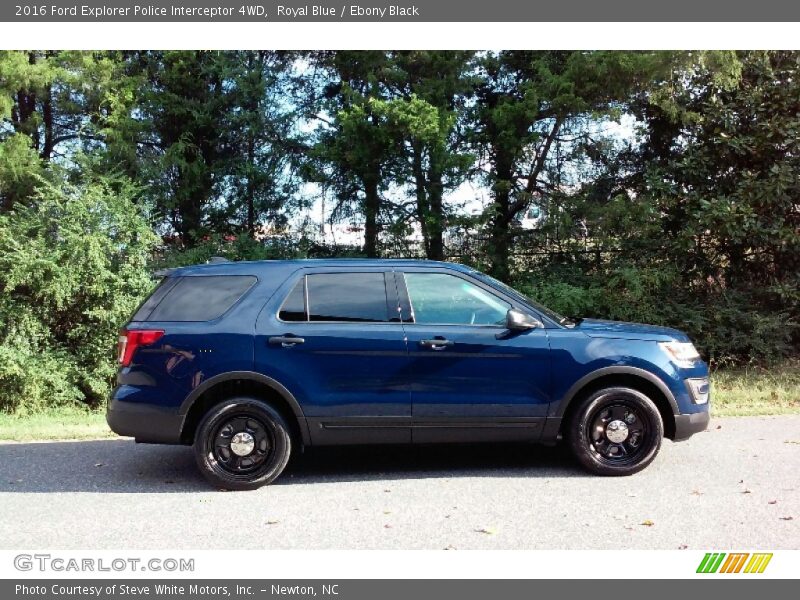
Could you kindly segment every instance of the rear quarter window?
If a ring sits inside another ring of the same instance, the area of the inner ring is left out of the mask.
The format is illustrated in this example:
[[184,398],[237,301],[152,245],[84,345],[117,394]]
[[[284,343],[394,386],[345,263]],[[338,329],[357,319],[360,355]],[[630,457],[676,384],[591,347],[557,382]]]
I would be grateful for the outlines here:
[[137,312],[132,320],[137,321],[208,321],[220,317],[235,304],[256,281],[256,276],[230,275],[232,276],[190,276],[170,279],[163,281]]
[[166,295],[179,280],[179,278],[174,278],[164,277],[158,284],[150,295],[138,308],[131,319],[131,321],[145,321]]

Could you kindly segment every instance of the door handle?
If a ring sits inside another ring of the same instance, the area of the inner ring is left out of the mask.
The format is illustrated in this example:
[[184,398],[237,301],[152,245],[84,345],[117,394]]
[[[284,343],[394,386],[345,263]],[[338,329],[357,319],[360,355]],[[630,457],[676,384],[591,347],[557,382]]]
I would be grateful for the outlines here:
[[269,338],[268,341],[270,345],[279,345],[284,348],[292,347],[296,345],[301,344],[305,342],[304,338],[299,337],[291,335],[284,336],[274,336]]
[[424,348],[438,351],[443,350],[447,347],[455,345],[453,341],[441,338],[442,339],[424,339],[419,341],[419,345]]

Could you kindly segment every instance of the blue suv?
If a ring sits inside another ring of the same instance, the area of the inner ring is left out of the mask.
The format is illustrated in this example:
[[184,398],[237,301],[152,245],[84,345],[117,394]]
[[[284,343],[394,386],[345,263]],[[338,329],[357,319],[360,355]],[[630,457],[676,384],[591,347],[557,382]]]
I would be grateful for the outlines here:
[[199,468],[214,485],[229,489],[254,489],[279,477],[293,450],[304,446],[514,441],[553,444],[563,438],[585,469],[600,475],[629,475],[646,467],[657,456],[663,436],[678,441],[706,428],[709,421],[709,371],[687,336],[678,330],[641,324],[562,317],[491,277],[459,264],[409,260],[337,260],[216,262],[170,270],[120,333],[118,381],[108,405],[107,419],[112,430],[141,442],[193,445]]

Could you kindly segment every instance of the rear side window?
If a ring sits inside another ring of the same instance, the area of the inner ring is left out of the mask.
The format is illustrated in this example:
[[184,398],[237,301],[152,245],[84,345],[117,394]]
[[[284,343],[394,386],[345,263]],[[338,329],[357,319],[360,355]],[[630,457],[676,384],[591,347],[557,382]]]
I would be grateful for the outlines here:
[[359,273],[309,274],[306,279],[307,291],[307,306],[309,321],[380,322],[390,321],[384,272]]
[[[162,284],[137,312],[133,320],[156,321],[209,321],[219,317],[235,304],[256,281],[256,276],[193,276],[178,278],[176,282],[164,292],[160,293],[167,284]],[[153,305],[148,314],[144,311],[151,304]],[[157,295],[161,297],[152,302]]]

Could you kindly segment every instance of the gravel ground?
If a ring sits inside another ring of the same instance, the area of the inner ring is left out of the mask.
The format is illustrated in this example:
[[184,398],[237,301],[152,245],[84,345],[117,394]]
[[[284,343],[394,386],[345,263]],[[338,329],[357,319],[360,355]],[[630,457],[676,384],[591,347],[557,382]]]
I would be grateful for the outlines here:
[[497,446],[399,448],[377,447],[317,449],[295,458],[274,485],[254,492],[221,492],[210,488],[197,472],[190,448],[138,445],[129,440],[0,444],[0,548],[95,549],[325,548],[408,549],[674,549],[683,548],[800,549],[800,415],[787,416],[713,419],[710,430],[678,444],[666,441],[656,461],[645,471],[628,478],[598,478],[583,473],[561,447]]

